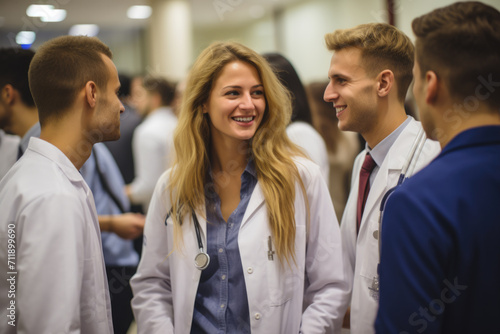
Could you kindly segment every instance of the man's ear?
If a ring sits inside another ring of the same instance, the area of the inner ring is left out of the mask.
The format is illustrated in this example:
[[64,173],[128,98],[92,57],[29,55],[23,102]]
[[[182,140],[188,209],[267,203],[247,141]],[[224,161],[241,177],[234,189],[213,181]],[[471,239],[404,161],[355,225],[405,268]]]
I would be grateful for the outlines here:
[[10,105],[14,103],[17,93],[17,92],[11,84],[6,84],[6,85],[2,87],[1,92],[0,98],[3,100],[5,104]]
[[384,97],[388,95],[392,88],[395,82],[394,73],[390,70],[386,69],[379,73],[377,77],[377,93],[379,97]]
[[88,81],[85,86],[85,95],[87,102],[91,108],[94,108],[96,106],[97,98],[97,89],[96,84],[92,81]]
[[426,84],[426,94],[425,98],[427,104],[432,104],[436,101],[438,94],[440,82],[439,78],[435,72],[431,71],[427,71],[425,76]]

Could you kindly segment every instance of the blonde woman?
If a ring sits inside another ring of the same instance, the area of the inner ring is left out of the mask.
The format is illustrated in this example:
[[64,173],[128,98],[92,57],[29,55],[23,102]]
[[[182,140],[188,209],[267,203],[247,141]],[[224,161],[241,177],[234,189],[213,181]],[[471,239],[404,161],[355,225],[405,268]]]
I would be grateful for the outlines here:
[[263,58],[255,52],[238,43],[214,43],[201,53],[188,76],[174,141],[177,156],[173,167],[160,178],[156,187],[146,221],[143,254],[137,273],[132,280],[134,298],[132,302],[139,333],[339,333],[344,312],[342,308],[348,287],[344,278],[338,225],[328,191],[318,166],[303,157],[285,134],[291,115],[290,97]]

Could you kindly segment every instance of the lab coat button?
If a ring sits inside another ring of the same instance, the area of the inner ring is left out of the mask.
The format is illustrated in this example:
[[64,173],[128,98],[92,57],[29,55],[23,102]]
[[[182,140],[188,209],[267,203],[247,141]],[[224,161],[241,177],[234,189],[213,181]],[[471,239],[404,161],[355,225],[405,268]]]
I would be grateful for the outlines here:
[[376,229],[373,233],[373,236],[377,241],[379,237],[379,231],[377,230]]
[[260,320],[261,318],[261,314],[260,313],[256,313],[254,317],[255,317],[256,320]]
[[247,270],[248,273],[251,274],[253,273],[253,268],[251,267],[250,266]]

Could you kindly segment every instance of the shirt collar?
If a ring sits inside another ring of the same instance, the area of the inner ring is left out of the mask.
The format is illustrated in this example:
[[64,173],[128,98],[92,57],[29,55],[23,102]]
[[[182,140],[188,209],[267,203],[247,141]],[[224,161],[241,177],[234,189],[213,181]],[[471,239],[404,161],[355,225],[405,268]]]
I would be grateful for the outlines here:
[[26,151],[30,142],[30,138],[33,137],[40,137],[41,131],[40,123],[38,122],[37,122],[28,130],[22,138],[20,143],[20,147],[23,153]]
[[46,141],[36,137],[30,137],[29,144],[26,153],[33,151],[43,156],[56,163],[65,175],[73,182],[84,182],[83,178],[79,172],[66,155],[55,146],[52,144]]
[[377,166],[381,166],[390,149],[396,141],[399,136],[406,127],[413,119],[411,116],[407,116],[407,119],[395,130],[372,149],[366,143],[365,147],[367,151],[371,155]]

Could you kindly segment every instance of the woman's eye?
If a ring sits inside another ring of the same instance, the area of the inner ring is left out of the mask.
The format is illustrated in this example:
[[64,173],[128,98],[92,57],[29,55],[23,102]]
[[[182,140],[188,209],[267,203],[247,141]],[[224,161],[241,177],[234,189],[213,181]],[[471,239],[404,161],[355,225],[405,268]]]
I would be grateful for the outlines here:
[[230,91],[229,91],[225,93],[225,95],[232,96],[237,96],[239,94],[238,91],[234,90]]
[[264,91],[262,90],[257,90],[251,93],[254,95],[264,95]]

